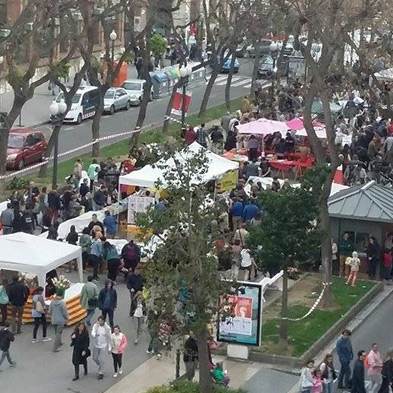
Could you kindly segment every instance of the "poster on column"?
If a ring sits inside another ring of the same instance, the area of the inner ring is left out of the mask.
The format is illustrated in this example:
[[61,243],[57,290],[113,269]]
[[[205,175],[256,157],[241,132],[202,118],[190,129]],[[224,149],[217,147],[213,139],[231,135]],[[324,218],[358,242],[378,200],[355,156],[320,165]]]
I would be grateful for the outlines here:
[[129,197],[128,198],[128,218],[127,220],[128,224],[135,224],[136,220],[136,214],[138,213],[142,213],[146,212],[149,207],[150,206],[155,203],[155,199],[151,197],[141,196],[131,196]]
[[217,337],[217,341],[239,344],[257,346],[260,344],[260,339],[261,323],[260,319],[261,315],[261,286],[249,284],[244,284],[232,293],[221,297],[220,302],[220,310],[218,318]]
[[173,98],[172,105],[171,113],[174,115],[182,116],[182,112],[184,109],[185,115],[186,115],[189,109],[191,102],[191,92],[187,91],[185,95],[183,95],[182,91],[178,90],[175,94]]

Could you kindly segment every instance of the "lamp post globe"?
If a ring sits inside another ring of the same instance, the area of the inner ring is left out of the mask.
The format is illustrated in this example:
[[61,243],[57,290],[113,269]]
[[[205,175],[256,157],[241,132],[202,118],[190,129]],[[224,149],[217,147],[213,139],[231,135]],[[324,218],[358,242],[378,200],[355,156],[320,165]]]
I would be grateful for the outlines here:
[[113,31],[111,32],[109,37],[111,41],[115,41],[117,38],[117,32],[116,34],[115,30],[111,30]]
[[58,105],[58,113],[60,114],[64,114],[66,112],[67,108],[67,107],[66,103],[62,100]]
[[187,76],[187,66],[184,66],[184,65],[180,67],[179,72],[181,77],[184,78]]
[[59,112],[59,104],[55,101],[54,101],[50,104],[49,109],[49,111],[52,116],[56,116]]

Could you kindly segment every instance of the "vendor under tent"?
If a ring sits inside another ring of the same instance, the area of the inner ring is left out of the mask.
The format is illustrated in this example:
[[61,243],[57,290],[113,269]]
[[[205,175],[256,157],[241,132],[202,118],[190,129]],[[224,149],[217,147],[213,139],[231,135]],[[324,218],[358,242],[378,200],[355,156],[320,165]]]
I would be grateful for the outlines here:
[[25,273],[37,274],[39,286],[46,287],[46,274],[50,271],[64,264],[73,260],[77,260],[79,279],[83,283],[82,251],[80,247],[61,242],[50,240],[37,236],[20,232],[11,234],[0,237],[0,248],[1,252],[0,259],[0,268],[6,270],[17,271]]
[[239,134],[244,134],[265,135],[272,134],[279,131],[284,138],[289,129],[286,123],[278,121],[262,118],[257,120],[250,122],[238,125],[237,127]]
[[[239,163],[229,160],[214,153],[204,148],[196,142],[194,142],[186,149],[179,152],[175,153],[175,158],[180,161],[187,159],[198,154],[201,150],[205,152],[207,160],[208,166],[206,173],[202,175],[202,180],[195,181],[199,183],[205,183],[209,181],[218,179],[230,170],[238,170],[239,166]],[[120,176],[119,181],[119,185],[132,186],[137,186],[147,188],[154,188],[158,180],[161,181],[165,187],[164,175],[165,170],[156,166],[148,165],[139,170],[134,171],[126,175]],[[159,162],[161,164],[166,168],[174,168],[175,164],[174,159],[170,158],[168,160]]]

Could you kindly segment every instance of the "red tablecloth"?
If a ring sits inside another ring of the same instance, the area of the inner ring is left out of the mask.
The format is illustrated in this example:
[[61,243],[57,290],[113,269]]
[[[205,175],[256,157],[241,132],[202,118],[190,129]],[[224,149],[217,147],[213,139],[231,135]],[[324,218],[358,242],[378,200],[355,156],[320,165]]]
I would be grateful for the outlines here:
[[275,169],[281,171],[287,171],[291,169],[292,168],[296,167],[296,163],[295,161],[285,160],[272,160],[268,161],[270,166]]

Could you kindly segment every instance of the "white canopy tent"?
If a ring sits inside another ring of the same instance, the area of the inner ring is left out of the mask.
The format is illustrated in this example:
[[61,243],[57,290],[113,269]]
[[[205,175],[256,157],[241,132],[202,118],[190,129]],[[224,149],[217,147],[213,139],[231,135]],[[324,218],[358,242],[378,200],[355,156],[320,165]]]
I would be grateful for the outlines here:
[[7,235],[0,236],[0,248],[1,252],[0,259],[0,268],[6,270],[18,271],[37,275],[39,285],[45,288],[46,282],[46,273],[66,263],[76,259],[78,264],[79,281],[83,283],[82,251],[80,247],[48,239],[20,232]]
[[390,82],[393,81],[393,68],[388,68],[390,69],[385,69],[375,73],[376,74],[374,74],[377,80]]
[[[201,183],[204,183],[208,181],[218,179],[230,170],[237,170],[239,167],[239,163],[229,160],[214,153],[204,148],[196,142],[194,142],[185,150],[176,153],[176,159],[180,161],[185,160],[195,155],[202,150],[206,155],[208,163],[208,168],[206,173],[202,177]],[[147,165],[141,169],[132,172],[119,178],[119,184],[121,185],[136,186],[149,188],[153,188],[159,179],[165,185],[164,176],[165,170],[157,167],[158,166]],[[167,168],[173,168],[175,164],[173,159],[171,158],[166,161],[161,163]]]

